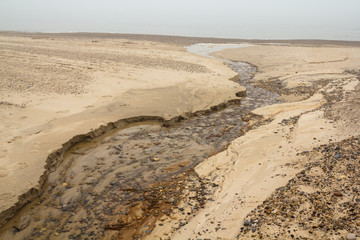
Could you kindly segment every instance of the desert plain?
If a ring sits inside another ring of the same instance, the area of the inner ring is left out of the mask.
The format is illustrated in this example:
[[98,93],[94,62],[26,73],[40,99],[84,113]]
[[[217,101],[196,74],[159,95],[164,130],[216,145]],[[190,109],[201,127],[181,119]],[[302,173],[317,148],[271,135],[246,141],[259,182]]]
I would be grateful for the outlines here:
[[[40,34],[0,33],[0,117],[0,202],[1,222],[0,239],[96,239],[342,239],[355,239],[360,236],[359,216],[360,192],[359,166],[360,162],[359,122],[360,114],[360,44],[353,42],[309,41],[276,41],[270,42],[149,37],[93,34]],[[228,49],[212,53],[212,59],[186,51],[187,46],[205,41],[221,44],[229,42],[246,43],[247,47]],[[251,108],[244,108],[239,116],[232,106],[245,106],[260,97],[250,93],[262,88],[274,101]],[[252,71],[248,77],[239,82],[246,71],[235,72],[228,61],[235,63],[244,62]],[[147,186],[128,186],[120,178],[130,172],[134,174],[132,181],[146,182]],[[214,130],[224,116],[231,116],[231,122],[242,122],[240,127],[222,125],[220,131]],[[75,145],[95,140],[99,152],[85,144],[86,151]],[[157,177],[137,175],[146,165]],[[142,128],[132,123],[156,121]],[[219,143],[215,140],[227,134],[232,135]],[[118,127],[124,132],[114,133]]]

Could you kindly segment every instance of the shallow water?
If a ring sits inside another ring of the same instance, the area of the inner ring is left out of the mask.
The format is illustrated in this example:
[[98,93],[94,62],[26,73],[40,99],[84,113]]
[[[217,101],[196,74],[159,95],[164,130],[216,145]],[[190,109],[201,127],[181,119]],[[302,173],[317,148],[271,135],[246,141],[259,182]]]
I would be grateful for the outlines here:
[[[148,121],[141,124],[131,124],[124,129],[116,130],[97,139],[75,145],[64,156],[63,162],[59,166],[56,171],[49,175],[46,189],[42,197],[21,210],[3,229],[2,239],[29,239],[48,238],[71,239],[100,238],[105,236],[110,232],[105,230],[105,224],[118,215],[128,216],[131,207],[144,200],[144,193],[154,183],[165,181],[186,171],[205,159],[225,149],[231,141],[242,135],[245,131],[249,118],[245,118],[253,109],[275,103],[278,95],[261,88],[256,88],[249,82],[257,68],[246,63],[229,62],[229,66],[240,75],[238,83],[248,88],[245,99],[232,101],[223,109],[213,108],[212,111],[198,113],[188,119],[184,119],[166,128],[159,121]],[[257,120],[255,115],[252,120]]]
[[200,43],[198,44],[194,44],[187,47],[187,51],[203,56],[211,58],[215,58],[210,54],[219,51],[223,51],[221,50],[236,48],[252,46],[248,44],[220,44],[204,43]]

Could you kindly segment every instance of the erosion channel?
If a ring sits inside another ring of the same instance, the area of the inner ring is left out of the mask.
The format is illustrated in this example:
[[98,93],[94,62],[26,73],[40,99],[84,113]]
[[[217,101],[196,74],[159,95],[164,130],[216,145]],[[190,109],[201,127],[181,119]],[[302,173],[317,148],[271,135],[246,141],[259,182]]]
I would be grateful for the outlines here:
[[151,232],[157,219],[163,215],[170,215],[181,199],[185,191],[193,192],[193,202],[189,202],[190,210],[183,214],[193,215],[207,200],[211,201],[211,195],[207,194],[206,184],[211,184],[210,179],[200,179],[192,169],[201,161],[225,149],[231,141],[240,136],[253,127],[262,123],[261,117],[250,113],[254,109],[277,102],[277,94],[253,85],[251,81],[257,68],[247,63],[226,61],[226,64],[240,75],[235,81],[247,88],[246,97],[212,107],[208,110],[189,114],[171,121],[164,121],[155,117],[131,121],[124,127],[113,130],[95,139],[88,139],[73,146],[63,155],[62,161],[53,172],[49,174],[40,197],[23,207],[0,230],[1,239],[97,239],[101,238],[116,239],[137,239]]

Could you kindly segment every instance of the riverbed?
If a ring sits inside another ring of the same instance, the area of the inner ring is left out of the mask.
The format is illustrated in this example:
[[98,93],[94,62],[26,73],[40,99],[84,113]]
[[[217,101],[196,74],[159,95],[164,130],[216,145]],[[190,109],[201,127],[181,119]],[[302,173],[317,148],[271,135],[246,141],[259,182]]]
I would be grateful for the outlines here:
[[[160,120],[147,120],[131,123],[95,139],[82,142],[75,145],[64,154],[61,164],[48,176],[43,193],[40,197],[18,212],[15,217],[2,228],[2,239],[10,237],[15,239],[57,237],[62,238],[81,239],[88,237],[98,238],[115,234],[129,234],[133,237],[139,237],[151,231],[151,226],[131,233],[125,230],[133,225],[144,223],[152,215],[156,215],[154,206],[143,204],[149,201],[144,194],[157,184],[166,182],[190,172],[192,168],[205,159],[225,149],[231,141],[242,135],[252,127],[261,122],[261,117],[250,113],[253,109],[276,103],[277,94],[261,88],[254,87],[251,81],[256,72],[256,67],[247,63],[226,61],[229,67],[240,75],[233,80],[247,88],[246,96],[240,96],[220,105],[210,107],[209,110],[190,113],[186,116],[180,116],[175,121],[167,122]],[[128,215],[139,204],[146,206],[142,212],[134,218],[120,218]],[[178,194],[169,201],[172,207],[181,199],[181,186]],[[123,219],[115,223],[113,219]]]

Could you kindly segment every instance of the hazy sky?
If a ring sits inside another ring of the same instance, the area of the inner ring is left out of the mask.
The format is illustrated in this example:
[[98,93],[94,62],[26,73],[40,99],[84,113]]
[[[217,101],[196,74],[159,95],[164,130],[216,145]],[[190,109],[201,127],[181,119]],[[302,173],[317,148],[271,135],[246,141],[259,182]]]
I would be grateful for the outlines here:
[[360,40],[360,0],[215,0],[135,0],[131,1],[115,0],[0,0],[0,30],[29,31],[60,32],[78,31],[87,32],[105,32],[138,33],[195,36],[235,37],[240,38],[311,38]]

